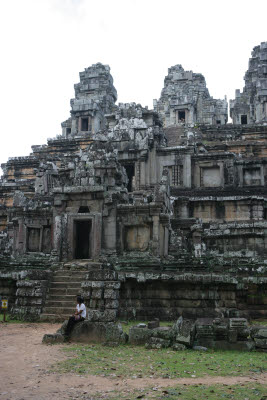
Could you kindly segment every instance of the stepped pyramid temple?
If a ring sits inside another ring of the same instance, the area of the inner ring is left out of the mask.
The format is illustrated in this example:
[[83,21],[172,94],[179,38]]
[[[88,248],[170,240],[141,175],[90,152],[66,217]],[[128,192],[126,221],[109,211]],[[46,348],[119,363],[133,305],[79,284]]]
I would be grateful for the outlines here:
[[10,313],[31,320],[63,320],[74,310],[76,294],[83,294],[90,320],[106,322],[122,319],[153,320],[174,320],[181,316],[188,318],[213,317],[232,317],[261,318],[267,315],[267,41],[253,48],[243,91],[236,90],[236,98],[230,101],[230,113],[233,123],[228,123],[228,104],[226,99],[215,99],[210,95],[203,74],[185,71],[179,64],[169,68],[160,97],[154,104],[153,111],[136,103],[116,104],[117,96],[109,66],[97,63],[80,73],[80,82],[74,85],[75,98],[71,99],[70,117],[62,123],[62,134],[42,145],[33,145],[30,156],[11,158],[2,166],[3,174],[0,180],[0,297],[9,299]]

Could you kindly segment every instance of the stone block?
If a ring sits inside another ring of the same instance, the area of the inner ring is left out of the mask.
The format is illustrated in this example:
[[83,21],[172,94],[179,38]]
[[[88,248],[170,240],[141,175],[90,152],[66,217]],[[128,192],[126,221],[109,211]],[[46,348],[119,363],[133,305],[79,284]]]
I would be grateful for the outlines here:
[[118,289],[116,290],[120,289],[121,286],[121,282],[105,282],[105,289]]
[[130,344],[139,345],[143,345],[147,342],[150,337],[152,337],[153,331],[146,328],[140,328],[135,326],[129,329],[129,342]]
[[46,334],[43,336],[42,343],[47,344],[52,344],[63,343],[64,341],[64,337],[63,335],[59,333],[54,333],[56,334]]
[[207,347],[194,345],[192,349],[198,351],[207,351],[208,350]]
[[[94,322],[86,320],[78,323],[74,326],[72,331],[70,335],[70,339],[77,342],[88,343],[92,342],[109,343],[114,343],[118,344],[122,343],[126,343],[128,339],[128,335],[124,333],[120,324],[109,322]],[[51,338],[49,337],[58,335],[58,336],[64,338],[65,331],[68,321],[64,321],[64,322],[55,335],[44,335],[49,336],[46,340],[53,342],[55,339]]]
[[104,286],[104,281],[92,281],[91,284],[92,284],[92,288],[103,288]]
[[158,327],[153,329],[153,337],[161,338],[165,340],[174,340],[175,336],[173,329],[170,327]]
[[102,299],[103,297],[103,289],[99,288],[101,289],[92,289],[91,297],[94,299]]
[[96,280],[94,281],[102,281],[100,280],[107,281],[116,281],[117,277],[117,273],[116,271],[108,270],[91,270],[93,271],[89,271],[85,278],[90,281]]
[[149,349],[157,349],[166,348],[170,347],[171,342],[168,340],[167,340],[160,338],[151,337],[145,345],[146,348]]
[[147,323],[148,329],[154,329],[159,327],[160,325],[160,324],[159,320],[155,320],[157,321],[150,321]]
[[214,319],[208,318],[200,318],[196,320],[196,337],[197,339],[202,338],[212,338],[214,337],[213,320]]
[[246,339],[249,336],[250,332],[250,331],[248,327],[248,321],[244,318],[229,318],[229,330],[234,330],[237,332],[237,336],[240,340],[242,338]]
[[192,320],[187,319],[183,319],[183,317],[180,317],[174,325],[172,329],[176,334],[175,341],[178,343],[180,343],[190,347],[193,345],[195,334],[195,322]]
[[107,299],[113,299],[115,300],[119,298],[119,291],[117,290],[109,289],[105,289],[104,292],[104,298]]
[[257,326],[252,326],[250,330],[250,336],[253,338],[267,339],[267,326],[257,325],[259,326],[255,325]]
[[113,309],[106,309],[105,311],[93,310],[88,310],[87,317],[89,321],[94,322],[114,322],[117,316],[117,311]]
[[256,348],[267,349],[267,337],[266,339],[254,338],[254,340]]
[[173,350],[176,351],[182,351],[187,349],[187,348],[184,344],[178,343],[174,343],[172,347]]
[[110,309],[118,309],[119,307],[119,301],[117,300],[110,299],[106,299],[105,302],[105,307],[109,308]]

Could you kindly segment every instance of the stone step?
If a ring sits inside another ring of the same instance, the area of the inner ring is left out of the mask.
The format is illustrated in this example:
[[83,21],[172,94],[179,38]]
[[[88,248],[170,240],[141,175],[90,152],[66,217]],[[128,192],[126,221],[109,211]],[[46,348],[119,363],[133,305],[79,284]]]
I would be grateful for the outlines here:
[[85,260],[83,261],[77,261],[79,260],[67,263],[64,264],[64,269],[67,269],[73,271],[79,270],[80,271],[85,271],[92,268],[100,268],[102,265],[103,264],[98,262]]
[[70,315],[69,314],[61,315],[45,313],[42,313],[40,316],[40,320],[44,322],[50,322],[54,323],[59,322],[64,322],[64,321],[69,319]]
[[87,271],[79,271],[81,270],[77,271],[69,270],[65,269],[62,269],[54,271],[53,275],[56,276],[60,275],[73,276],[85,276]]
[[52,282],[50,283],[61,282],[67,282],[75,280],[77,282],[81,282],[85,280],[85,276],[80,276],[72,275],[68,276],[64,275],[56,275],[58,276],[54,276]]
[[46,302],[45,308],[55,307],[64,308],[72,308],[74,311],[76,307],[76,300],[74,296],[74,299],[73,299],[69,301],[64,299],[60,300],[56,299],[58,300],[48,299]]
[[50,294],[50,292],[47,296],[47,301],[53,300],[52,301],[62,300],[63,297],[64,299],[64,301],[76,301],[76,294],[72,295],[66,294],[63,295],[59,294],[61,295],[55,294]]
[[51,282],[51,288],[64,288],[81,289],[81,282],[66,282],[62,281],[64,282]]
[[53,307],[45,306],[43,312],[44,313],[52,314],[65,315],[72,315],[75,311],[75,306],[65,307]]
[[80,294],[81,290],[81,287],[77,288],[73,288],[59,287],[61,288],[55,287],[50,287],[48,294],[48,298],[51,296],[49,295],[61,297],[66,296],[73,296],[76,298],[77,295]]

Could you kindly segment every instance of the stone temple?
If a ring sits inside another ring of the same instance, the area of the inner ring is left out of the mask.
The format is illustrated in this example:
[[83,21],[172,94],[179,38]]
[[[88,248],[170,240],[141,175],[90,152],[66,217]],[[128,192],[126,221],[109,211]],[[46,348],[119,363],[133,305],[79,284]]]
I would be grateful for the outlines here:
[[116,319],[173,320],[182,315],[187,318],[208,317],[235,317],[256,318],[267,317],[267,129],[267,41],[254,48],[245,77],[244,92],[237,91],[235,100],[230,101],[230,113],[234,123],[228,123],[228,104],[226,99],[212,99],[202,74],[185,71],[180,64],[169,68],[160,97],[154,104],[153,111],[136,103],[116,104],[117,96],[109,66],[97,63],[80,73],[80,82],[75,85],[75,98],[71,100],[70,118],[62,123],[62,134],[48,141],[46,145],[32,146],[32,153],[27,157],[10,158],[2,167],[3,175],[0,181],[0,296],[8,299],[11,312],[15,315],[29,319],[62,320],[71,313],[77,292],[84,296],[91,320],[108,322]]

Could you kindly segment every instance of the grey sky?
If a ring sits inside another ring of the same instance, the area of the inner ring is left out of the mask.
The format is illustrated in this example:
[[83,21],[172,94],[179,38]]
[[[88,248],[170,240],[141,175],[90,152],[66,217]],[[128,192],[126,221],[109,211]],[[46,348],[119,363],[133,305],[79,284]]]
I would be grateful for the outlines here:
[[46,139],[61,133],[60,123],[68,118],[70,108],[69,101],[74,95],[73,84],[79,81],[79,72],[94,63],[101,62],[110,65],[119,102],[127,102],[134,101],[152,108],[153,98],[159,98],[165,76],[169,67],[176,64],[182,64],[184,68],[204,74],[211,96],[221,98],[226,94],[228,98],[233,98],[235,89],[243,87],[243,78],[252,48],[267,39],[267,29],[266,25],[267,5],[266,0],[243,1],[193,0],[187,2],[176,0],[0,0],[0,17],[1,51],[0,76],[1,98],[0,97],[1,130],[0,163],[5,162],[9,156],[29,155],[31,145],[46,143]]

